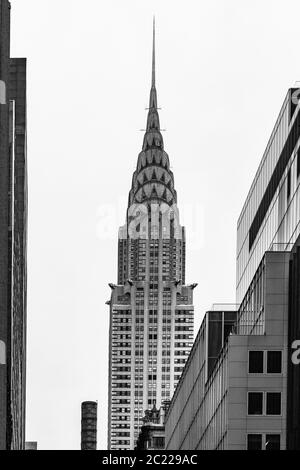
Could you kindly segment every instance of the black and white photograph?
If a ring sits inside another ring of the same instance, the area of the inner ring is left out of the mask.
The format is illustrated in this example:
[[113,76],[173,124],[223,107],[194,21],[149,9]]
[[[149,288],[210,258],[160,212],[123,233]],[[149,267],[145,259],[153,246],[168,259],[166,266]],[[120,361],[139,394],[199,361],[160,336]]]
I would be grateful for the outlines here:
[[[83,466],[92,455],[98,465],[119,465],[132,468],[144,465],[200,465],[207,451],[300,451],[300,81],[299,30],[300,4],[298,0],[39,0],[0,0],[0,451],[94,451],[75,454]],[[46,454],[24,452],[23,457]]]

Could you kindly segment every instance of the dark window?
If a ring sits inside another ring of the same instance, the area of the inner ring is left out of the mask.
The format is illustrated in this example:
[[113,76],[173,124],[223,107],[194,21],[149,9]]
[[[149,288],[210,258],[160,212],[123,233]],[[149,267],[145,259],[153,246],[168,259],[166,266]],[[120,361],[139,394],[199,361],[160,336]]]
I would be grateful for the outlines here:
[[300,151],[298,151],[297,154],[297,178],[299,177],[300,173]]
[[262,450],[262,435],[260,434],[248,434],[247,439],[247,450]]
[[249,373],[263,373],[264,352],[262,351],[249,351]]
[[165,444],[164,442],[164,438],[162,437],[153,437],[153,447],[156,449],[160,448],[163,449]]
[[267,415],[280,415],[281,413],[281,393],[279,392],[267,392],[267,396],[266,411]]
[[265,449],[268,450],[280,450],[280,434],[267,434],[266,437]]
[[233,328],[234,324],[234,322],[230,323],[228,322],[224,322],[224,343],[231,332]]
[[267,354],[267,373],[281,373],[282,371],[282,355],[281,351],[268,351]]
[[287,175],[287,199],[289,199],[291,192],[291,169],[289,169]]
[[249,392],[248,395],[248,414],[251,415],[261,415],[263,411],[263,393],[261,392]]
[[148,380],[156,380],[157,376],[155,375],[148,375]]

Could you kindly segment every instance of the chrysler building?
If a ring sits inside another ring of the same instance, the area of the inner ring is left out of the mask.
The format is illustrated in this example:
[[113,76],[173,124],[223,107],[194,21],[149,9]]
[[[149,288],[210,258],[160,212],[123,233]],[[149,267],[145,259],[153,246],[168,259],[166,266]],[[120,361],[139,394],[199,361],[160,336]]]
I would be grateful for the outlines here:
[[153,42],[151,87],[147,122],[142,149],[139,154],[129,194],[126,218],[126,224],[119,229],[118,252],[118,284],[109,283],[112,298],[108,302],[110,309],[108,449],[115,450],[133,449],[142,425],[142,420],[145,410],[151,409],[154,404],[158,408],[170,400],[179,380],[193,342],[193,325],[194,321],[193,290],[196,284],[185,285],[185,229],[179,224],[179,212],[177,206],[177,195],[168,155],[165,151],[159,119],[155,78],[155,24],[153,24]]

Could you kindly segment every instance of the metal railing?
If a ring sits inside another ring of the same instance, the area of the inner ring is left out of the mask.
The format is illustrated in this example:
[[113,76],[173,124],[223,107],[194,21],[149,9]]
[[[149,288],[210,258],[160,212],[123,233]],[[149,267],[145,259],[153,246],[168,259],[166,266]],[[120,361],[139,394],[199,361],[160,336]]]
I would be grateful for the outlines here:
[[294,245],[293,243],[272,243],[268,251],[276,252],[280,252],[280,251],[284,252],[287,251],[291,251]]
[[239,307],[239,304],[229,303],[214,303],[209,311],[215,312],[220,311],[237,311]]

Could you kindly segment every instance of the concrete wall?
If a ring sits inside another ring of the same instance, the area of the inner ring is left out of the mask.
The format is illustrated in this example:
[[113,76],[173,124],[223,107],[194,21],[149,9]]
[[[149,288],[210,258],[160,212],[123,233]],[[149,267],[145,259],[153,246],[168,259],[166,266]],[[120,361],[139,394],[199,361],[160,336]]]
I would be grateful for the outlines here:
[[[286,409],[287,375],[288,301],[288,267],[289,253],[266,252],[264,308],[265,312],[265,335],[255,336],[251,335],[245,336],[231,335],[229,341],[228,356],[229,364],[228,414],[228,449],[235,450],[241,450],[246,449],[247,439],[247,433],[281,433],[281,448],[284,449],[286,444]],[[282,392],[281,416],[247,416],[247,395],[249,391]],[[282,360],[282,374],[248,374],[248,356],[249,350],[281,350],[283,355]]]
[[[250,319],[246,329],[250,334],[231,334],[216,363],[210,378],[206,382],[204,373],[207,347],[200,347],[207,340],[203,325],[201,326],[190,356],[170,406],[165,425],[166,429],[166,448],[171,450],[186,449],[218,449],[245,450],[247,446],[247,434],[256,433],[267,434],[272,433],[281,434],[281,449],[286,447],[286,413],[287,367],[288,309],[288,271],[289,253],[267,252],[263,261],[262,280],[257,279],[250,289],[261,289],[264,285],[263,298],[263,316],[256,309],[258,304],[253,307],[254,315]],[[264,357],[267,358],[266,352],[272,350],[282,350],[282,372],[278,374],[271,374],[266,371],[258,374],[248,373],[248,351],[265,350]],[[267,392],[281,392],[281,416],[267,416],[265,412],[261,415],[248,415],[248,393],[252,391],[263,392],[265,398]],[[258,330],[261,334],[251,334],[251,330],[255,331],[255,319],[265,323]],[[245,303],[245,308],[249,308],[249,303]],[[242,315],[242,321],[246,321]]]

